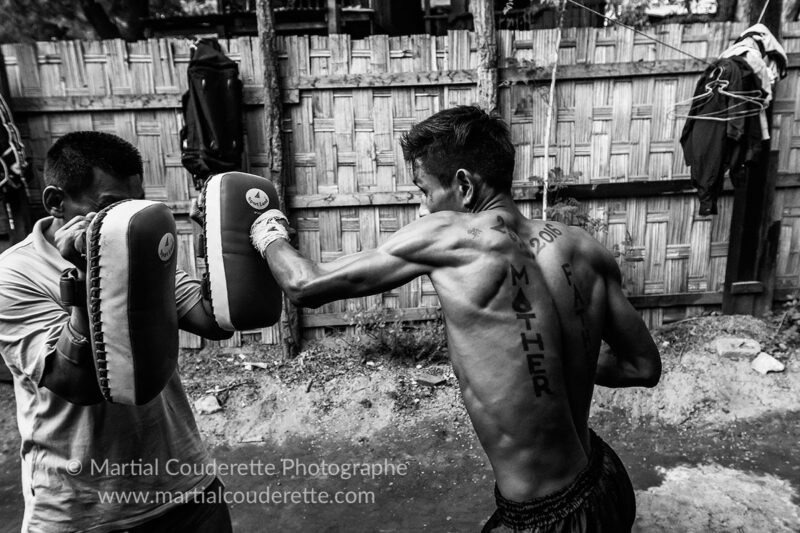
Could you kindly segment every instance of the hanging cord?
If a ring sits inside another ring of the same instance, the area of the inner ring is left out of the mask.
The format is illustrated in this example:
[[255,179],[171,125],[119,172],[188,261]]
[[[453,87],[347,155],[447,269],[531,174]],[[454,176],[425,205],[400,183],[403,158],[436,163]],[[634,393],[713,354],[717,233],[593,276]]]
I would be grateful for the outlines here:
[[549,154],[550,134],[555,104],[555,91],[557,74],[558,56],[561,41],[565,7],[565,0],[560,0],[559,19],[556,42],[554,53],[554,57],[546,119],[544,143],[544,167],[545,171],[543,179],[542,210],[542,220],[547,222],[547,194],[549,187]]
[[770,0],[766,0],[759,17],[757,21],[757,25],[761,23],[764,16],[767,8],[769,4]]
[[565,0],[606,20],[629,30],[661,45],[667,47],[687,56],[704,63],[710,66],[712,63],[702,58],[696,56],[677,47],[671,45],[643,32],[609,17],[582,4],[574,0]]

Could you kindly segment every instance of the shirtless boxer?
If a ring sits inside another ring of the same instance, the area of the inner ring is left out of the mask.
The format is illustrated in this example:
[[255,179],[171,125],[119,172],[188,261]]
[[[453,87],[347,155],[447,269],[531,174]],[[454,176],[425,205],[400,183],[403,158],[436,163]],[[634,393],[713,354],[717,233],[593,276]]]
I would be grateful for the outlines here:
[[[286,219],[278,210],[264,214],[252,227],[251,238],[283,289],[298,306],[315,307],[339,299],[375,294],[398,287],[421,275],[429,276],[438,294],[445,320],[450,355],[469,415],[495,472],[497,509],[483,531],[630,531],[636,513],[632,485],[618,457],[587,425],[594,384],[610,387],[656,386],[662,369],[658,351],[641,317],[623,295],[619,269],[611,254],[585,231],[558,223],[526,219],[514,204],[511,189],[515,153],[506,124],[474,107],[463,106],[442,111],[413,127],[402,142],[405,158],[413,164],[414,182],[424,194],[419,219],[401,229],[377,249],[359,252],[322,265],[303,258],[287,241]],[[611,347],[601,350],[601,338]]]

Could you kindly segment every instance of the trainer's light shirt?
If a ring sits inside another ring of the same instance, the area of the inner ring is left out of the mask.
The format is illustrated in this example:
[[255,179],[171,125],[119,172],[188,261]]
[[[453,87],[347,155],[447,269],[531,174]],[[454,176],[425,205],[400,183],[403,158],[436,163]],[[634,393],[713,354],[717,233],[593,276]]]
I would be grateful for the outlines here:
[[[89,406],[78,406],[65,401],[46,388],[37,386],[41,379],[47,357],[54,354],[56,341],[70,316],[60,301],[59,280],[62,271],[72,267],[45,238],[43,232],[54,220],[49,217],[36,223],[32,234],[0,256],[0,351],[14,378],[18,425],[21,436],[22,482],[25,505],[23,531],[55,533],[82,531],[97,533],[131,527],[163,514],[172,504],[152,501],[156,491],[185,492],[204,489],[214,480],[209,468],[186,468],[187,475],[169,475],[165,464],[172,459],[195,466],[209,461],[177,372],[173,374],[162,393],[144,406],[130,406],[106,403]],[[199,282],[179,270],[176,279],[176,300],[180,318],[201,299]],[[102,502],[100,493],[128,493],[132,491],[148,492],[150,501]],[[128,468],[123,476],[115,465],[148,464],[158,468]],[[92,468],[92,460],[98,467],[107,464],[109,468]],[[70,474],[75,470],[79,463],[80,473]]]

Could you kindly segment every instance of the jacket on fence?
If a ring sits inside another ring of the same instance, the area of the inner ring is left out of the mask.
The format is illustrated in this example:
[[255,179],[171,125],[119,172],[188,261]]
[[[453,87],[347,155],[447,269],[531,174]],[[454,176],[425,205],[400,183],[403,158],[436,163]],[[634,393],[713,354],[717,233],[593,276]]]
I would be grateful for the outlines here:
[[[770,31],[762,24],[756,24],[748,29],[730,46],[721,54],[720,58],[739,56],[745,59],[753,70],[759,81],[761,90],[765,93],[765,106],[770,104],[773,98],[774,85],[777,80],[786,76],[788,59],[784,49]],[[770,139],[766,115],[766,111],[762,111],[759,117],[762,131],[762,140]]]
[[682,132],[681,139],[685,161],[691,168],[692,183],[697,188],[700,202],[699,215],[717,214],[717,199],[722,189],[725,172],[729,170],[732,181],[736,186],[744,175],[746,165],[756,160],[761,148],[761,131],[758,114],[752,111],[760,106],[735,97],[732,93],[760,90],[760,83],[752,69],[743,57],[720,58],[706,69],[698,82],[690,111]]

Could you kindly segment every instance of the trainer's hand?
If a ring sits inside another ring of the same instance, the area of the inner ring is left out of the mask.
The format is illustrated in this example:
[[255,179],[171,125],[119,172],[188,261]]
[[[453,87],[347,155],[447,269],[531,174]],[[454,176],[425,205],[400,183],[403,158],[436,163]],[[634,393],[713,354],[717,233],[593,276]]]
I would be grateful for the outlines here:
[[265,253],[268,246],[277,240],[281,239],[289,241],[291,228],[287,218],[279,209],[271,209],[264,213],[252,224],[250,234],[252,244],[261,256],[265,258]]
[[202,201],[202,196],[192,199],[191,206],[189,216],[190,219],[197,223],[200,228],[205,228],[205,207]]
[[54,243],[62,257],[73,264],[81,271],[85,271],[86,267],[86,230],[89,224],[97,213],[91,212],[84,216],[78,216],[73,218],[56,231],[54,235]]

